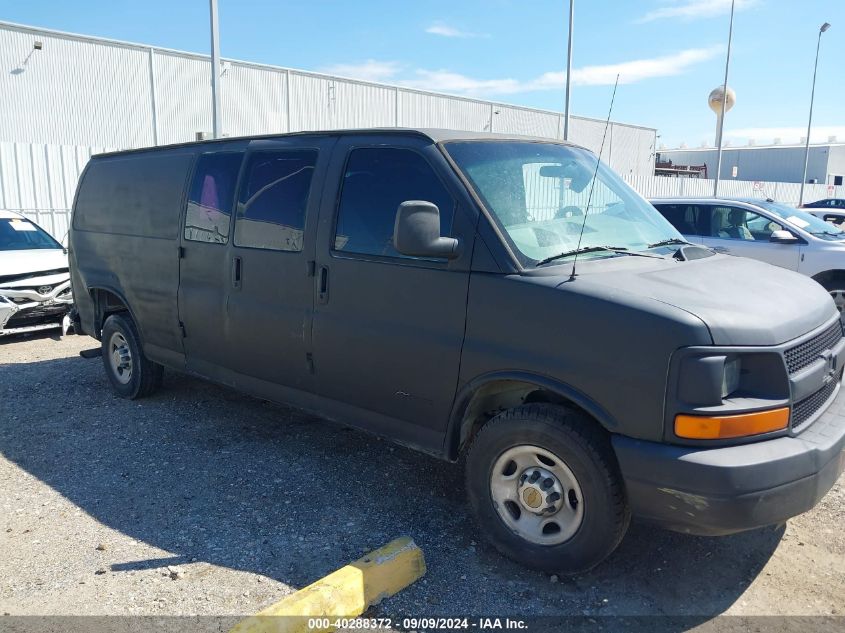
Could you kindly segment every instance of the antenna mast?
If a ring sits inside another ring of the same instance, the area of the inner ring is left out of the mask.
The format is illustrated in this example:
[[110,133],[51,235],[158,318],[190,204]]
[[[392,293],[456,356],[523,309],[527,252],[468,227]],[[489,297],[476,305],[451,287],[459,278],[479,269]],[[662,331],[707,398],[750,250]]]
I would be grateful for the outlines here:
[[[576,250],[580,249],[587,218],[589,211],[597,175],[610,121],[614,102],[619,80],[619,74],[617,74],[611,100],[607,118],[599,151],[596,161],[596,165],[593,178],[588,196],[587,204],[584,213]],[[578,257],[578,253],[576,251],[573,261],[570,277],[570,281],[574,280],[576,276],[576,265]]]

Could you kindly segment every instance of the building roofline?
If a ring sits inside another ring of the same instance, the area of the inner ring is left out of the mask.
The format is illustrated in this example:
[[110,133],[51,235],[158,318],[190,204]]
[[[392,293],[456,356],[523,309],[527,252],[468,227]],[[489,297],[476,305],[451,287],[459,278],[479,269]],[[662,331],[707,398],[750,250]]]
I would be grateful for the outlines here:
[[107,151],[93,154],[92,158],[97,157],[114,156],[211,145],[235,144],[257,140],[272,140],[295,137],[345,136],[350,135],[404,135],[421,137],[435,143],[454,141],[468,141],[477,140],[482,141],[513,140],[562,145],[592,151],[578,144],[563,140],[506,133],[466,131],[441,128],[424,128],[386,127],[304,131],[237,136],[191,141],[147,147]]
[[[469,102],[510,108],[525,111],[557,116],[562,116],[561,112],[503,102],[472,98],[467,96],[407,87],[397,84],[389,84],[275,65],[221,57],[221,61],[248,67],[279,72],[289,72],[331,80],[339,80],[362,85],[393,89],[400,89],[407,92],[430,96],[443,97]],[[45,35],[84,42],[92,42],[147,52],[156,51],[210,62],[210,55],[159,46],[88,35],[4,21],[0,20],[0,28],[20,32]],[[612,120],[611,123],[656,133],[656,128]],[[571,118],[604,123],[604,119],[571,114]]]
[[[805,149],[805,144],[769,144],[765,145],[751,145],[723,146],[722,151],[754,150],[759,149]],[[657,153],[680,152],[697,152],[718,151],[716,147],[697,147],[693,148],[669,148],[656,150]],[[825,143],[810,143],[810,148],[829,147],[838,147],[845,146],[845,142],[827,142]]]

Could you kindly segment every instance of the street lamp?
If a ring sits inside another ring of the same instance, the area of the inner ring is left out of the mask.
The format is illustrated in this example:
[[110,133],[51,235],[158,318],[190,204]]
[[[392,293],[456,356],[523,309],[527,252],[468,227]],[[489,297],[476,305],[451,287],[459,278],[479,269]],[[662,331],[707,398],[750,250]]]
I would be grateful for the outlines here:
[[814,95],[818,62],[821,35],[831,27],[830,23],[825,22],[821,26],[818,33],[817,46],[815,61],[811,94],[809,117],[805,146],[804,164],[799,197],[799,206],[803,205],[804,197],[804,189],[807,178],[810,138],[814,99]]

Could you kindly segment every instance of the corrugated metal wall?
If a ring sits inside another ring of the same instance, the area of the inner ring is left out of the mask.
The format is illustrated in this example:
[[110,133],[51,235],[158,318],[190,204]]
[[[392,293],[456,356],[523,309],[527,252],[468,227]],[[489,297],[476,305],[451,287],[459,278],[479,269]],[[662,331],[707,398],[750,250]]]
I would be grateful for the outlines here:
[[[682,197],[686,196],[705,197],[713,196],[714,180],[691,178],[676,178],[656,176],[626,176],[626,181],[644,197]],[[801,183],[760,181],[763,189],[755,189],[755,183],[751,181],[720,180],[719,195],[726,197],[768,197],[788,205],[798,205]],[[806,184],[804,192],[804,201],[812,201],[830,197],[845,197],[845,186],[830,186],[822,184]]]
[[104,147],[88,147],[0,142],[0,209],[18,211],[33,219],[58,239],[63,240],[69,226],[69,216],[78,179],[91,155],[113,149]]
[[[68,230],[70,213],[78,178],[91,156],[114,148],[0,142],[0,209],[18,211],[34,220],[61,241]],[[558,209],[571,204],[585,207],[588,190],[579,194],[568,190],[561,193],[556,180],[539,176],[539,172],[525,174],[529,209],[533,216],[539,218],[552,217]],[[713,180],[629,175],[623,175],[624,179],[644,197],[712,196]],[[762,190],[755,190],[753,182],[737,181],[721,181],[720,195],[744,197],[767,196],[789,204],[797,204],[800,185],[795,183],[778,183],[764,182]],[[845,197],[845,186],[834,187],[831,192],[826,185],[806,185],[805,200],[814,200],[832,196]],[[596,188],[590,206],[599,208],[617,198],[614,194],[602,188]]]
[[[0,23],[0,141],[131,148],[195,140],[196,132],[211,132],[210,59],[205,56]],[[563,120],[559,113],[359,81],[270,66],[227,60],[221,67],[223,131],[230,136],[357,127],[436,127],[476,131],[490,131],[562,138]],[[653,129],[615,123],[609,126],[602,158],[621,174],[652,174],[655,133]],[[573,116],[571,123],[571,140],[598,152],[605,127],[604,121]],[[44,44],[41,50],[32,49],[36,39]]]

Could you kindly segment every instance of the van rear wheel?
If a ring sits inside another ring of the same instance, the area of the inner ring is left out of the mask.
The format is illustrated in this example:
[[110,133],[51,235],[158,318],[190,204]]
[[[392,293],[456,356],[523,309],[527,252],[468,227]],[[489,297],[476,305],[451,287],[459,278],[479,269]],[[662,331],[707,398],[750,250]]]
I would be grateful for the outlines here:
[[466,481],[469,500],[478,523],[491,543],[505,555],[529,567],[543,571],[570,574],[583,572],[595,566],[612,553],[626,532],[630,518],[624,487],[607,433],[585,414],[567,407],[538,403],[517,407],[502,413],[483,426],[472,443],[466,458]]
[[132,399],[140,398],[150,395],[161,386],[164,367],[147,359],[143,354],[137,329],[131,318],[125,312],[108,316],[104,324],[101,339],[101,347],[103,364],[114,391],[123,398]]

